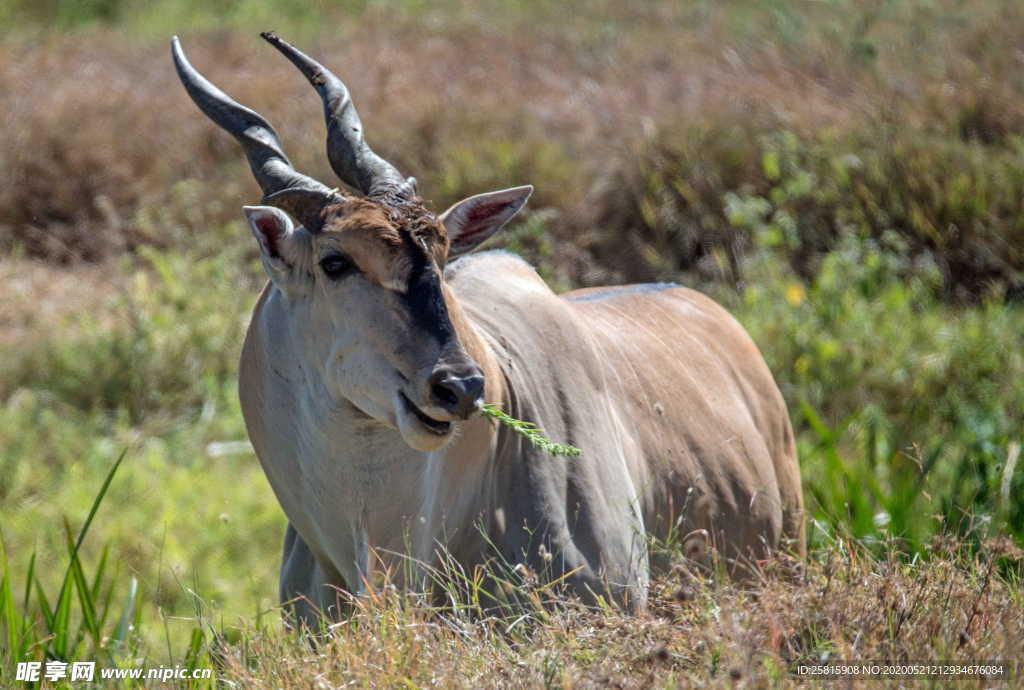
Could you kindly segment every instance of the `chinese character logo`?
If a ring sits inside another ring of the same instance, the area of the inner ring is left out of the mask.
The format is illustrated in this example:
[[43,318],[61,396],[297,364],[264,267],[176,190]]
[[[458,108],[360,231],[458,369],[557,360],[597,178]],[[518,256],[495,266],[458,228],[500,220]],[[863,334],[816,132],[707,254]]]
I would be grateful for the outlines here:
[[72,665],[70,679],[72,681],[82,680],[83,681],[92,681],[94,677],[96,662],[74,662]]
[[42,666],[42,662],[18,662],[16,669],[16,681],[37,682],[40,680],[40,673]]

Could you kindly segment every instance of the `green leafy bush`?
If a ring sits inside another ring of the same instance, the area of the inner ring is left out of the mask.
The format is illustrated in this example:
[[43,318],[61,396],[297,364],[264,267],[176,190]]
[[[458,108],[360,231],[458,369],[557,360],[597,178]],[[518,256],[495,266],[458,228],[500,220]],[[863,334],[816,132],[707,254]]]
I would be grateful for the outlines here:
[[947,297],[982,299],[1015,295],[1024,285],[1024,142],[1013,136],[997,147],[873,122],[841,136],[825,131],[802,135],[786,130],[766,132],[719,124],[697,128],[669,124],[639,155],[631,167],[622,167],[588,213],[580,214],[578,223],[608,229],[593,236],[592,251],[602,271],[596,278],[666,279],[682,271],[694,271],[702,277],[741,283],[743,257],[767,248],[782,254],[803,280],[812,280],[823,267],[825,257],[850,243],[869,239],[902,259],[885,267],[896,277],[912,278],[918,268],[939,278],[931,288]]
[[1024,540],[1024,507],[1014,497],[1024,495],[1024,472],[1007,464],[1024,438],[1024,351],[1020,346],[1024,325],[1024,307],[991,299],[975,306],[951,306],[935,293],[941,278],[935,266],[883,248],[872,239],[848,239],[821,259],[821,268],[812,283],[805,283],[786,263],[783,252],[764,251],[744,265],[748,286],[738,294],[719,288],[715,292],[734,312],[759,344],[789,404],[798,436],[808,506],[822,523],[842,527],[857,537],[895,535],[907,538],[910,550],[920,548],[932,535],[952,528],[981,537],[1006,530]]

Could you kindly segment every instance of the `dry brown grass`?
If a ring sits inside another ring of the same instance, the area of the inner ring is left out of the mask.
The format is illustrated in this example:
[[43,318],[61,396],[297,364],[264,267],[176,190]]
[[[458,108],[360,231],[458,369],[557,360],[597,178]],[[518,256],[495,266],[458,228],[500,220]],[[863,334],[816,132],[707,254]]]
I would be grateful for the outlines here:
[[[739,26],[729,9],[684,10],[664,2],[643,10],[605,3],[603,19],[611,27],[534,25],[506,30],[483,23],[448,26],[372,12],[326,31],[304,47],[341,73],[353,89],[376,146],[405,169],[420,176],[428,196],[443,204],[488,185],[535,183],[539,189],[534,204],[569,210],[574,233],[583,233],[588,223],[614,221],[608,232],[629,230],[613,213],[615,172],[634,168],[638,151],[664,128],[702,127],[722,134],[734,126],[752,134],[780,128],[805,133],[875,129],[884,121],[996,140],[1024,129],[1024,90],[1018,79],[1002,79],[1020,71],[1011,46],[1024,47],[1024,16],[1010,4],[993,3],[967,18],[949,2],[940,10],[967,27],[958,33],[932,20],[933,35],[908,36],[900,21],[927,21],[906,9],[878,19],[868,10],[807,9],[804,21],[816,28],[795,39],[771,24],[771,14],[757,14]],[[0,42],[0,88],[9,95],[0,105],[4,133],[0,161],[10,183],[0,188],[0,243],[22,242],[32,254],[62,259],[106,257],[141,243],[166,243],[169,237],[138,222],[139,209],[168,203],[170,187],[189,176],[203,181],[206,196],[226,201],[221,219],[234,219],[236,204],[254,200],[256,187],[246,180],[234,142],[198,114],[177,82],[164,43],[142,44],[114,30],[94,30],[69,36],[52,34]],[[316,99],[299,75],[254,36],[225,32],[194,34],[182,28],[182,38],[195,64],[233,95],[264,113],[275,123],[300,167],[328,180]],[[853,55],[858,29],[880,55],[868,63]],[[997,30],[1002,49],[988,47]]]
[[357,602],[353,619],[334,627],[327,643],[315,649],[275,633],[256,633],[242,645],[224,647],[219,678],[247,686],[306,687],[372,686],[377,687],[669,687],[695,685],[760,687],[793,684],[798,680],[789,672],[796,664],[843,660],[854,661],[1002,660],[1018,666],[1024,652],[1024,625],[1020,588],[999,576],[998,559],[1021,554],[1006,542],[989,543],[978,557],[966,557],[953,542],[937,543],[927,558],[912,566],[892,555],[878,560],[856,545],[839,543],[831,550],[815,554],[803,569],[785,559],[770,565],[756,584],[741,586],[695,572],[682,561],[654,583],[650,613],[637,617],[565,604],[560,610],[525,617],[467,621],[450,615],[432,613],[385,589]]
[[[711,279],[739,280],[738,259],[754,245],[750,230],[727,222],[724,198],[729,193],[775,198],[793,176],[808,172],[827,190],[837,161],[854,154],[865,160],[863,177],[836,191],[775,203],[800,221],[800,245],[793,262],[805,276],[814,272],[816,258],[849,231],[878,236],[892,229],[909,238],[911,252],[937,256],[948,288],[977,296],[997,284],[1016,295],[1024,266],[1017,135],[1024,131],[1024,84],[1019,77],[1024,45],[1024,11],[1014,2],[994,0],[969,8],[950,0],[925,6],[913,3],[687,7],[670,3],[599,3],[589,12],[536,7],[536,14],[488,21],[487,3],[467,3],[478,15],[408,14],[369,10],[354,18],[339,17],[299,42],[349,81],[377,149],[420,180],[422,190],[438,211],[464,195],[529,182],[538,188],[530,208],[558,209],[546,230],[559,242],[550,261],[566,281],[585,284],[662,279],[695,268]],[[48,33],[0,41],[0,88],[14,96],[0,102],[0,166],[15,183],[0,187],[0,247],[24,246],[29,254],[51,260],[102,260],[143,244],[174,245],[238,217],[237,207],[258,197],[233,141],[198,114],[175,79],[165,42],[143,42],[114,29],[94,29],[66,35]],[[184,44],[195,64],[232,95],[270,117],[299,168],[333,183],[324,155],[318,102],[300,75],[252,35],[233,30],[193,32],[180,28]],[[784,167],[781,181],[766,176],[764,156],[778,154],[771,138],[782,131],[799,137],[795,166]],[[196,181],[185,204],[204,213],[182,211],[180,182]]]
[[28,342],[39,341],[52,337],[66,319],[77,315],[96,314],[99,308],[107,303],[117,279],[101,266],[80,266],[72,270],[37,261],[4,256],[0,261],[0,282],[5,286],[3,299],[0,303],[0,346],[24,345]]

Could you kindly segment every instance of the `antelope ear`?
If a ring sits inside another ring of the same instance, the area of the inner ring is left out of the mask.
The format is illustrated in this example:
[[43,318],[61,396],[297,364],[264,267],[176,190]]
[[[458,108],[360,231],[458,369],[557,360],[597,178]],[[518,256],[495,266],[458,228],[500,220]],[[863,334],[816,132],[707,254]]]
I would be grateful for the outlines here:
[[243,208],[251,229],[259,244],[264,265],[271,277],[288,270],[292,263],[289,259],[289,246],[295,233],[295,227],[291,219],[280,209],[268,206],[245,206]]
[[476,248],[495,233],[523,207],[533,190],[533,186],[527,185],[472,196],[455,204],[442,214],[440,219],[446,230],[450,241],[448,258],[455,258]]

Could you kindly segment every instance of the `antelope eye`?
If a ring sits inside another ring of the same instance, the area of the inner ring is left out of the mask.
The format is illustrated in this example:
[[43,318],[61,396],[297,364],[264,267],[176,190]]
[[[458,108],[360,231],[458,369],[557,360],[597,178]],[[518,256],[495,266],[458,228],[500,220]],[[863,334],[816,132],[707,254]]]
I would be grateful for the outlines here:
[[320,266],[324,273],[329,279],[336,280],[342,278],[353,269],[353,263],[346,257],[339,254],[331,254],[321,259]]

